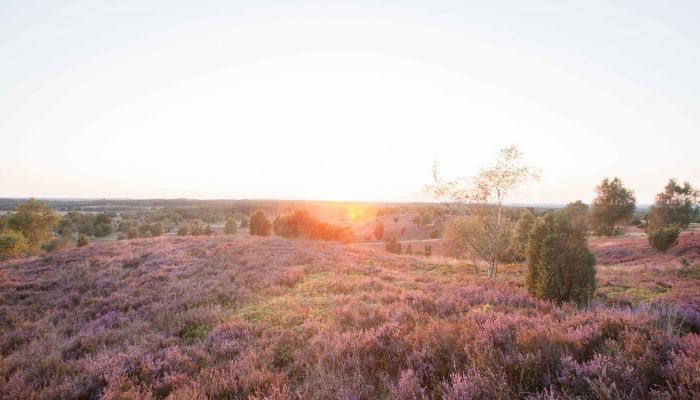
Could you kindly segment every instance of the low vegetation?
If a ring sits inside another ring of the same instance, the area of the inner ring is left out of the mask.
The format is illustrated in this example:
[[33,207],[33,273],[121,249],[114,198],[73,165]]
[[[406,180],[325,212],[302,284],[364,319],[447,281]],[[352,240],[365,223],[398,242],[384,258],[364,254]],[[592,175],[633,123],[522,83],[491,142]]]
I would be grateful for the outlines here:
[[[698,398],[700,391],[696,373],[700,367],[700,317],[676,307],[672,296],[635,305],[607,305],[604,299],[583,307],[538,300],[527,294],[519,267],[502,266],[498,279],[489,279],[469,266],[321,242],[285,240],[274,238],[220,236],[140,239],[55,252],[43,257],[0,264],[0,392],[5,398],[206,399],[298,399],[637,398]],[[686,293],[697,301],[700,282],[691,265],[677,270],[602,269],[600,289],[617,288],[641,277],[668,281],[663,293]]]

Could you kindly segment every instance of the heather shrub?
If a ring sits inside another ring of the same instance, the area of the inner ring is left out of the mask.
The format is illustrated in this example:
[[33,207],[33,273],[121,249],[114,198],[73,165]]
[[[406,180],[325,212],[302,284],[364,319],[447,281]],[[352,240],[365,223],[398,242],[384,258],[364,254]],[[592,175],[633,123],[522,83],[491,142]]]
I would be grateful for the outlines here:
[[259,208],[251,217],[249,223],[249,229],[251,235],[260,236],[268,236],[272,227],[264,211]]
[[539,298],[560,302],[571,301],[582,303],[588,301],[595,288],[595,258],[588,248],[585,235],[581,230],[574,227],[564,215],[550,213],[538,221],[531,232],[528,244],[527,261],[527,267],[525,281],[529,293]]
[[666,228],[659,228],[649,231],[647,235],[650,245],[656,250],[660,252],[664,252],[677,243],[677,241],[680,231],[678,227],[670,227]]

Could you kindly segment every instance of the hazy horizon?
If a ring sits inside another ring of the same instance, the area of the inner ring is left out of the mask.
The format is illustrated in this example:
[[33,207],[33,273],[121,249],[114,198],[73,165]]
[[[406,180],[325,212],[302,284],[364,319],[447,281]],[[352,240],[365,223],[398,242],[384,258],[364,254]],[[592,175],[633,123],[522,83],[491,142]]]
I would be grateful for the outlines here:
[[510,199],[509,203],[562,204],[578,199],[590,203],[594,187],[605,177],[619,176],[627,187],[635,191],[638,204],[650,204],[670,177],[700,185],[700,75],[700,3],[639,1],[566,3],[551,1],[530,4],[499,1],[470,4],[455,1],[415,2],[288,2],[284,1],[196,2],[178,0],[166,2],[5,1],[0,6],[0,140],[4,162],[0,164],[0,197],[159,199],[164,198],[233,199],[290,199],[399,202],[431,201],[417,193],[429,180],[432,161],[439,160],[447,177],[475,174],[502,147],[516,143],[523,151],[527,162],[543,170],[543,179]]

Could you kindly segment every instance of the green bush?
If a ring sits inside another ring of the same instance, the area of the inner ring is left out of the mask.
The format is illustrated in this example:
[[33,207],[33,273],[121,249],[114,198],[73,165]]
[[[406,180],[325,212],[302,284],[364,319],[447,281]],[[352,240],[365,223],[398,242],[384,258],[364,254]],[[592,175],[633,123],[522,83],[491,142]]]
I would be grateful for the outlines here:
[[0,231],[0,261],[25,255],[29,252],[29,245],[26,239],[22,233],[15,231]]
[[677,239],[679,235],[680,231],[678,227],[670,227],[666,228],[658,228],[649,232],[648,235],[648,240],[651,246],[656,250],[660,252],[664,252],[677,243]]
[[557,302],[574,301],[582,304],[587,301],[595,289],[595,258],[588,248],[585,233],[571,222],[565,215],[551,213],[542,218],[538,219],[530,234],[527,250],[527,267],[525,281],[529,293],[536,297]]
[[249,223],[249,229],[251,235],[260,236],[269,236],[272,226],[263,210],[259,209],[251,216]]
[[385,250],[391,253],[398,254],[402,254],[402,248],[401,243],[397,240],[396,236],[392,235],[386,242],[385,246]]
[[227,235],[234,235],[238,233],[238,223],[235,218],[231,217],[226,222],[224,228],[224,233]]
[[88,236],[81,234],[78,239],[77,242],[77,246],[79,247],[83,247],[89,244]]
[[128,229],[126,233],[128,239],[133,239],[138,238],[139,234],[139,233],[137,229],[138,228],[132,227]]

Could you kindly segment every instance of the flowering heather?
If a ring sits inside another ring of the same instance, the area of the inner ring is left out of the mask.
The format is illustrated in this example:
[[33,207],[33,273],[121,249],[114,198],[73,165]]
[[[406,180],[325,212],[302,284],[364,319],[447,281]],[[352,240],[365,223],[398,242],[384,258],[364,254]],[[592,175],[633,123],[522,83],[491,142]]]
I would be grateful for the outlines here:
[[[0,399],[512,399],[638,398],[643,399],[700,398],[700,322],[697,318],[699,276],[693,266],[664,270],[636,266],[631,279],[623,267],[600,267],[599,298],[590,307],[558,306],[529,297],[522,285],[522,267],[505,267],[497,280],[487,280],[471,266],[422,257],[398,256],[374,250],[331,243],[256,237],[181,237],[144,239],[59,251],[45,257],[0,263]],[[664,295],[624,303],[612,301],[616,289],[630,284],[632,279],[643,283],[640,288],[660,286],[654,280],[665,282]]]

